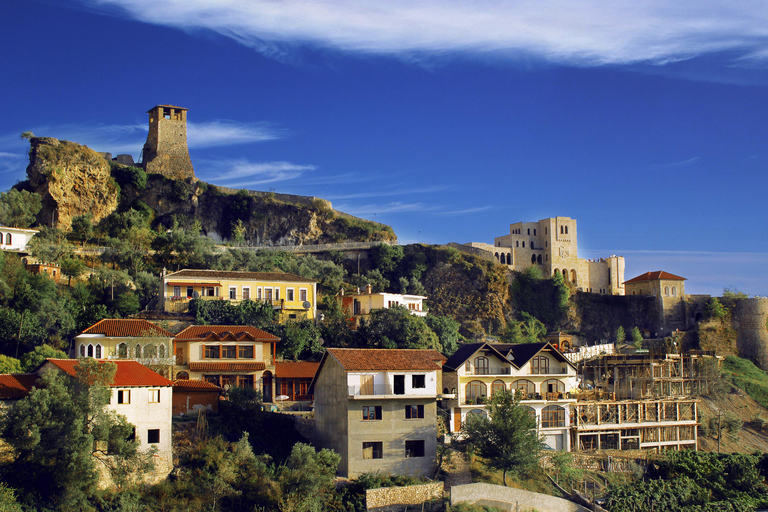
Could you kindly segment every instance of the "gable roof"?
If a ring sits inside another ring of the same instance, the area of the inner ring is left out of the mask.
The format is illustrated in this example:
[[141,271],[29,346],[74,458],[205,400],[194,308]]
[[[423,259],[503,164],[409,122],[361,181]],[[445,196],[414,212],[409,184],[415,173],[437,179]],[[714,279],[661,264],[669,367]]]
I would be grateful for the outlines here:
[[[173,382],[134,360],[97,360],[101,363],[111,362],[117,365],[117,369],[111,387],[159,387],[172,386]],[[76,377],[75,366],[82,360],[78,359],[57,359],[49,358],[34,370],[37,374],[46,364],[50,364],[73,377]]]
[[209,382],[198,380],[187,380],[181,379],[173,382],[173,391],[196,392],[218,392],[220,393],[224,391],[221,387],[215,385]]
[[445,369],[449,371],[454,371],[460,367],[477,352],[483,349],[486,349],[496,353],[496,356],[503,361],[510,363],[505,354],[498,349],[499,344],[492,344],[484,342],[477,342],[479,343],[464,344],[448,359],[444,366]]
[[405,371],[420,370],[440,370],[446,359],[442,354],[435,350],[423,349],[361,349],[327,348],[323,360],[330,354],[339,362],[346,371],[385,370],[401,370]]
[[85,329],[81,334],[101,334],[107,337],[126,337],[155,336],[173,338],[174,334],[144,319],[104,319]]
[[513,364],[520,368],[527,363],[543,350],[547,349],[559,360],[566,363],[574,368],[576,367],[556,348],[549,342],[541,343],[505,344],[494,344],[497,348],[508,356],[513,356],[510,360]]
[[33,372],[26,374],[0,374],[0,400],[15,400],[23,398],[27,396],[37,380],[39,376]]
[[240,341],[244,340],[251,341],[260,341],[270,343],[276,343],[280,341],[280,338],[255,327],[249,326],[213,325],[193,325],[183,330],[174,337],[174,341]]
[[305,283],[316,283],[316,281],[293,274],[280,272],[257,272],[235,271],[227,271],[196,269],[185,269],[165,275],[164,279],[177,278],[197,278],[216,279],[262,281],[296,282]]
[[655,280],[678,280],[683,281],[688,279],[678,276],[662,271],[655,271],[653,272],[647,272],[627,281],[623,282],[625,284],[654,281]]
[[315,375],[320,364],[319,362],[296,361],[284,361],[275,363],[275,378],[314,378]]

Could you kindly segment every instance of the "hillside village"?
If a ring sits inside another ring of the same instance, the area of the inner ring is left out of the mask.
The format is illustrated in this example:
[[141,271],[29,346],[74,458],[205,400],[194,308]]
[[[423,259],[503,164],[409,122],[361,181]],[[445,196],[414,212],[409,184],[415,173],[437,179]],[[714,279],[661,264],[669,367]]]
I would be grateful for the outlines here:
[[[514,223],[492,242],[458,242],[440,246],[399,246],[390,228],[336,211],[322,199],[219,190],[196,179],[186,143],[186,108],[159,104],[149,111],[149,134],[139,163],[127,155],[100,154],[65,140],[31,138],[29,179],[2,196],[0,283],[3,325],[0,385],[4,479],[0,495],[11,506],[74,509],[122,510],[123,503],[108,492],[142,485],[155,510],[389,510],[429,506],[436,510],[480,503],[551,510],[623,510],[621,481],[598,475],[616,473],[631,480],[632,472],[661,477],[668,457],[697,457],[687,452],[767,452],[765,391],[754,378],[768,369],[768,300],[731,292],[719,297],[685,294],[685,278],[656,268],[637,276],[624,276],[625,258],[612,254],[594,261],[578,257],[577,220],[563,216]],[[490,420],[505,395],[531,424],[541,452],[539,469],[520,472],[517,491],[483,485],[502,482],[477,453],[468,425]],[[76,424],[82,403],[97,404],[79,434],[93,462],[78,462],[98,476],[79,487],[56,476],[63,466],[46,436],[65,436],[66,426],[44,427],[64,412],[50,407],[51,396],[75,396],[68,418]],[[766,505],[763,454],[741,456],[752,477],[735,498],[710,491],[707,502],[737,501],[744,511]],[[27,473],[46,483],[33,493],[23,487]],[[41,456],[56,462],[40,470]],[[37,427],[21,420],[34,413]],[[734,399],[742,410],[724,409]],[[94,488],[105,494],[95,505]]]

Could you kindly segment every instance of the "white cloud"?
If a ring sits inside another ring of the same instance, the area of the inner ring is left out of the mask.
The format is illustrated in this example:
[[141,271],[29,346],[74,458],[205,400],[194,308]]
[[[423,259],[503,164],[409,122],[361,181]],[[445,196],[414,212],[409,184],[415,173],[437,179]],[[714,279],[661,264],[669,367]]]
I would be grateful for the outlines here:
[[442,215],[461,215],[477,213],[487,211],[493,208],[492,206],[488,205],[486,206],[469,208],[465,209],[448,211],[436,212],[437,214]]
[[343,200],[367,198],[395,196],[414,194],[424,194],[442,191],[450,187],[446,185],[437,185],[433,186],[420,188],[416,187],[403,187],[399,189],[386,189],[349,194],[327,194],[326,197],[330,200]]
[[768,36],[768,3],[761,0],[676,2],[665,0],[617,0],[609,2],[594,0],[533,0],[469,2],[465,0],[300,0],[290,1],[256,0],[79,0],[86,5],[104,8],[108,12],[121,12],[144,22],[177,27],[187,30],[209,29],[267,54],[278,55],[294,44],[314,44],[346,51],[385,54],[441,54],[452,52],[512,55],[532,55],[552,61],[590,65],[639,62],[665,63],[718,51],[735,51],[738,59],[765,59]]
[[18,153],[0,152],[0,173],[4,174],[9,173],[17,173],[21,176],[28,163],[28,155],[24,153]]
[[193,148],[216,147],[279,139],[281,132],[262,124],[251,124],[220,120],[206,123],[187,123],[187,131],[188,147]]
[[234,188],[240,188],[250,186],[290,180],[297,178],[316,169],[311,165],[299,165],[288,162],[252,162],[245,160],[229,160],[225,161],[208,161],[205,169],[214,169],[213,174],[207,174],[201,178],[208,182],[223,186]]
[[413,203],[391,202],[383,204],[374,204],[358,205],[344,204],[334,205],[334,209],[356,215],[363,215],[411,212],[427,212],[436,210],[440,207],[427,205],[420,203]]

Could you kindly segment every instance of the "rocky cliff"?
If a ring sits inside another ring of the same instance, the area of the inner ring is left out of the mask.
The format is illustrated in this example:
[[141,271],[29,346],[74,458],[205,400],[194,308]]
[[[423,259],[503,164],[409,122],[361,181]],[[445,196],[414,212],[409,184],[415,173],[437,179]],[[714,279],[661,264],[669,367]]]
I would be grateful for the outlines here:
[[146,175],[143,170],[108,161],[105,156],[79,144],[50,138],[33,138],[31,142],[30,163],[27,169],[28,183],[19,185],[42,195],[43,207],[37,219],[39,225],[51,225],[52,218],[60,229],[69,230],[73,216],[91,211],[97,224],[114,212],[133,209],[151,211],[154,228],[159,229],[170,227],[176,221],[183,226],[198,222],[203,233],[217,240],[234,240],[247,245],[297,245],[351,241],[395,240],[395,234],[389,226],[361,219],[333,210],[331,203],[322,199],[242,190],[237,191],[207,184],[194,179],[174,180],[155,174]]

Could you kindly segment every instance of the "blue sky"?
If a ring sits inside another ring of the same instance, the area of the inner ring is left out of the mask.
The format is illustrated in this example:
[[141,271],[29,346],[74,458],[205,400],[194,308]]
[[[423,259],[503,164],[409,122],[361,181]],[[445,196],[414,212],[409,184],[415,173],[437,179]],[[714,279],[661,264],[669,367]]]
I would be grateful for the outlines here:
[[753,295],[768,295],[768,172],[768,3],[746,0],[731,5],[705,0],[691,6],[659,1],[525,1],[391,0],[386,2],[355,0],[91,0],[41,1],[4,2],[0,10],[0,191],[25,178],[27,144],[18,137],[22,131],[80,142],[100,151],[138,155],[146,137],[147,110],[159,103],[189,108],[189,147],[198,178],[224,186],[318,196],[332,201],[336,209],[391,225],[402,243],[490,242],[509,231],[509,223],[566,215],[579,220],[579,257],[626,256],[626,278],[660,269],[688,278],[686,292],[720,294],[726,286]]

